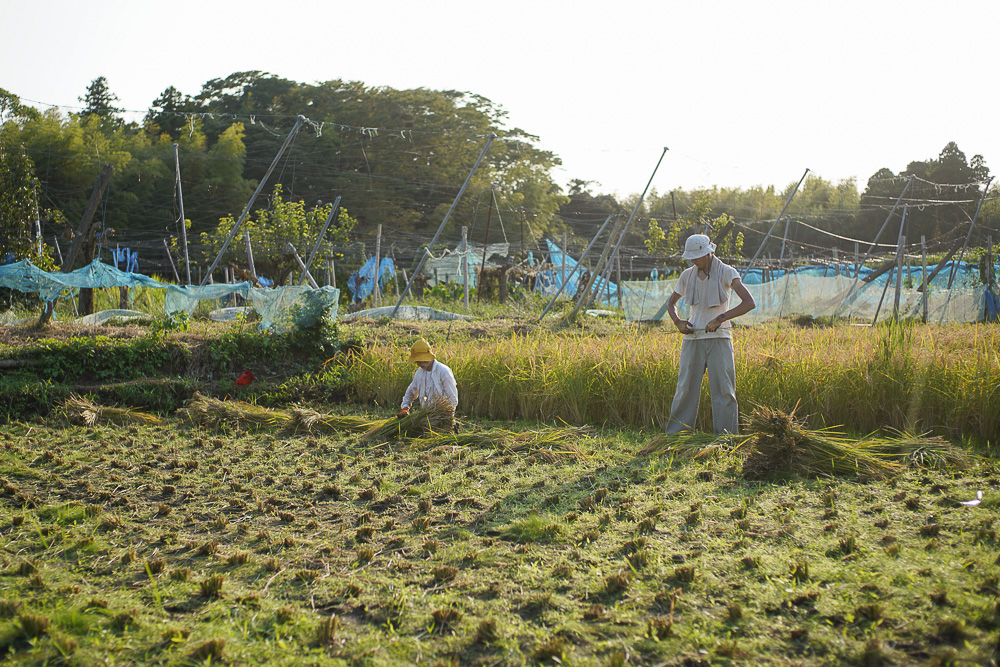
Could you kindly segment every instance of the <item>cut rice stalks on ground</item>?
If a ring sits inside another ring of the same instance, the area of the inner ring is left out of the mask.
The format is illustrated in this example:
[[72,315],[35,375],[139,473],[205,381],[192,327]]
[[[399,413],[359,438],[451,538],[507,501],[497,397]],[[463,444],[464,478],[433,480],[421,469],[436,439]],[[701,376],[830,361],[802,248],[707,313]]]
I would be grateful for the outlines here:
[[441,447],[463,447],[493,450],[502,454],[526,456],[552,463],[565,460],[580,460],[586,457],[574,440],[590,436],[590,429],[570,427],[534,430],[521,433],[498,429],[477,432],[457,433],[433,433],[411,440],[410,447],[422,451],[428,451]]
[[941,469],[945,468],[966,469],[974,465],[976,458],[973,454],[939,436],[933,436],[929,432],[918,435],[905,431],[899,431],[895,437],[871,437],[864,441],[867,448],[874,453],[885,456],[908,467]]
[[180,417],[192,424],[213,429],[234,428],[238,430],[257,430],[282,426],[291,419],[290,415],[282,411],[274,410],[241,401],[229,400],[222,400],[196,392],[185,407],[176,411]]
[[889,459],[886,455],[873,451],[861,441],[853,440],[842,434],[827,429],[815,431],[805,429],[792,415],[768,407],[758,407],[751,416],[748,431],[752,436],[741,449],[747,448],[741,474],[745,479],[760,480],[776,476],[822,477],[854,475],[877,479],[886,478],[898,472],[903,466]]
[[71,423],[86,426],[93,426],[101,424],[133,425],[153,425],[163,423],[159,417],[135,408],[126,408],[101,406],[80,395],[73,394],[60,405],[60,409]]
[[371,428],[360,437],[362,441],[373,441],[384,442],[390,440],[419,437],[426,433],[452,433],[455,427],[454,409],[447,403],[430,404],[427,408],[414,408],[407,415],[374,422]]
[[354,416],[328,415],[309,408],[293,407],[289,412],[289,419],[284,428],[291,433],[325,434],[348,433],[365,433],[382,424],[386,420],[372,420]]
[[586,457],[575,441],[593,434],[593,429],[589,427],[564,427],[560,428],[548,428],[517,433],[506,449],[509,453],[524,454],[543,461],[552,463],[564,460],[582,460]]
[[691,431],[674,434],[659,433],[637,451],[637,455],[644,456],[652,456],[673,457],[679,459],[702,459],[713,458],[735,450],[749,438],[725,434],[714,434]]

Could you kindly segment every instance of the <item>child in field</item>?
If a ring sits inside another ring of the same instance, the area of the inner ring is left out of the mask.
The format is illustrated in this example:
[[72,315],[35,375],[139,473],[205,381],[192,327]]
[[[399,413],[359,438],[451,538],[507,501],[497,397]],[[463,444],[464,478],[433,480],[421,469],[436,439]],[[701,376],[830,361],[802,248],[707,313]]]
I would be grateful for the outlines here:
[[445,364],[437,360],[426,340],[420,338],[411,347],[408,362],[418,365],[413,378],[403,397],[398,417],[403,417],[409,414],[410,408],[415,402],[419,402],[420,407],[426,408],[433,405],[442,404],[450,405],[452,413],[457,406],[458,402],[457,384],[452,370]]

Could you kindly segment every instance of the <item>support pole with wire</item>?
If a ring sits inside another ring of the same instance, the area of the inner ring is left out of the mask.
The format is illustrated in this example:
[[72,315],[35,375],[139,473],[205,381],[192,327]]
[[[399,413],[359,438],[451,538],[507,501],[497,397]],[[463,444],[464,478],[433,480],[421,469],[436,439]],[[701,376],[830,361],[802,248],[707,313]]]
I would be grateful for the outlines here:
[[787,199],[783,207],[770,228],[755,254],[746,268],[740,276],[744,278],[746,277],[761,253],[768,239],[769,239],[778,223],[784,215],[794,196],[811,169],[806,168],[804,173]]
[[[565,288],[568,281],[582,265],[583,260],[592,248],[611,220],[614,214],[610,214],[606,219],[600,228],[579,258],[568,275],[564,279],[559,288],[545,308],[537,321],[541,321],[558,298]],[[567,250],[563,247],[563,262],[566,262]]]
[[[324,238],[330,223],[335,220],[338,212],[342,196],[338,195],[334,202],[331,212],[327,218],[321,230],[305,264],[307,272],[310,269],[316,254]],[[304,284],[305,278],[305,272],[302,273],[298,285]]]
[[487,141],[451,206],[447,212],[438,229],[422,255],[420,260],[391,314],[389,318],[394,318],[404,298],[408,294],[413,282],[423,266],[430,253],[430,249],[434,246],[440,234],[444,228],[451,214],[464,193],[472,177],[488,150],[490,146],[497,136],[494,132],[488,135]]
[[181,238],[185,262],[187,284],[191,285],[191,276],[189,255],[187,239],[185,214],[179,161],[178,144],[174,142],[173,147],[175,159],[175,165],[176,181],[178,192],[180,215]]
[[200,285],[204,286],[209,280],[212,274],[232,240],[248,214],[256,198],[262,190],[282,155],[305,120],[305,116],[299,115],[293,127],[287,136],[244,209],[226,239],[218,255],[208,269]]
[[975,224],[993,178],[992,175],[987,182],[970,225],[969,231],[967,235],[959,256],[958,262],[953,266],[949,276],[948,289],[951,289],[954,278],[963,260],[965,252],[973,231]]

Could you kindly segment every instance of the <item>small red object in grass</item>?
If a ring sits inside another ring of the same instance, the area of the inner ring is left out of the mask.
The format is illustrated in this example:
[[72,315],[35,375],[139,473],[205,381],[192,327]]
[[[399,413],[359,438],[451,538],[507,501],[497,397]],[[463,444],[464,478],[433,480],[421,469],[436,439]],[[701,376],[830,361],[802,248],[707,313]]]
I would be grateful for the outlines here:
[[241,386],[245,386],[250,384],[254,381],[255,377],[253,373],[248,370],[244,370],[240,375],[235,381],[234,384]]

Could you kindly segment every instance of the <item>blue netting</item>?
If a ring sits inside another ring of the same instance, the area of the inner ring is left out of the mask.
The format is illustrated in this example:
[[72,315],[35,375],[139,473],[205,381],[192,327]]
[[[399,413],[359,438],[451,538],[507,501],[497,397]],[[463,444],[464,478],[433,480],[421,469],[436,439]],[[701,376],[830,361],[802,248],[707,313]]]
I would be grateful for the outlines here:
[[340,291],[332,286],[315,289],[304,287],[253,288],[250,282],[183,287],[160,282],[140,274],[122,271],[95,260],[85,267],[69,273],[43,271],[26,260],[0,267],[0,287],[6,287],[27,293],[38,293],[43,302],[51,302],[67,291],[71,297],[81,288],[140,287],[165,289],[164,310],[167,316],[183,311],[191,315],[200,301],[225,299],[235,294],[245,299],[261,317],[260,328],[285,333],[295,327],[306,327],[314,325],[324,310],[332,306],[331,312],[335,318]]

